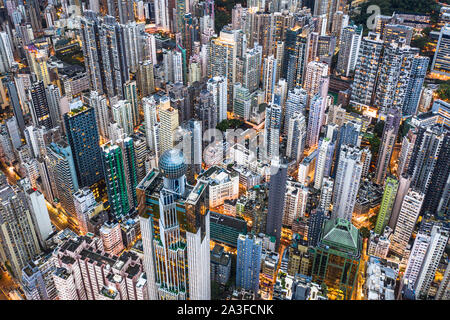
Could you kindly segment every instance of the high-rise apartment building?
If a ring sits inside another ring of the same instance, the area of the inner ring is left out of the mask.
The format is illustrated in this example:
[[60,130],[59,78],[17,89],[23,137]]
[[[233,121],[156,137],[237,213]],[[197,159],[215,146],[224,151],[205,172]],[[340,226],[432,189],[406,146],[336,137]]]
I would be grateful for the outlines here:
[[238,238],[236,268],[236,287],[257,292],[259,288],[259,279],[261,264],[261,258],[262,246],[261,239],[249,234],[246,235],[240,234]]
[[361,156],[361,151],[359,148],[348,145],[343,145],[342,147],[334,184],[333,199],[333,210],[332,217],[344,219],[351,221],[359,187],[362,169]]

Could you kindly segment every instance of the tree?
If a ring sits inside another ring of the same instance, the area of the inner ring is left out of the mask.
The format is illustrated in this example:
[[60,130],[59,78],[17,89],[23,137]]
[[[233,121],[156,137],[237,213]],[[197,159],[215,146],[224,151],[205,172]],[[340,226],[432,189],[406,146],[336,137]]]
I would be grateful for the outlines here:
[[383,133],[384,127],[385,122],[383,121],[379,121],[375,124],[373,132],[377,137],[381,138]]
[[440,99],[446,101],[450,101],[450,81],[447,81],[439,85],[439,89],[437,92],[438,95]]
[[370,232],[368,228],[367,227],[363,227],[360,229],[361,235],[364,238],[369,238],[370,236]]

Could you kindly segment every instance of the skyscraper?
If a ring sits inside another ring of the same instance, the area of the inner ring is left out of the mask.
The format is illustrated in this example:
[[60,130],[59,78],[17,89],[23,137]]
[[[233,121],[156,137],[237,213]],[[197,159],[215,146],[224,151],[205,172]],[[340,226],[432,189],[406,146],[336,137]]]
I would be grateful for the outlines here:
[[50,112],[45,90],[44,83],[41,81],[32,84],[30,91],[32,104],[32,118],[35,126],[44,126],[49,129],[52,128],[52,122],[50,116]]
[[236,287],[248,290],[253,290],[254,292],[258,292],[259,286],[259,278],[261,263],[261,258],[262,246],[261,239],[249,234],[247,235],[240,234],[238,238],[237,245],[236,275]]
[[217,77],[210,78],[207,82],[207,89],[213,96],[214,100],[217,110],[217,117],[218,115],[217,123],[227,119],[227,83],[226,79],[222,76],[215,76]]
[[284,207],[284,196],[286,191],[287,169],[287,165],[282,158],[281,160],[276,159],[272,161],[271,168],[271,175],[269,185],[269,190],[268,209],[266,227],[266,234],[276,237],[276,247],[277,249],[280,243],[282,222]]
[[434,280],[436,271],[440,262],[440,260],[445,250],[450,234],[449,230],[441,225],[435,224],[432,228],[430,236],[430,242],[425,256],[421,268],[420,273],[415,283],[415,292],[416,298],[426,299],[432,282]]
[[344,28],[342,30],[340,41],[340,48],[338,58],[337,67],[337,71],[341,74],[348,76],[354,71],[356,64],[359,52],[362,36],[362,27],[360,26],[351,25]]
[[128,200],[127,188],[122,151],[120,147],[116,145],[106,145],[102,147],[102,156],[103,172],[105,179],[106,186],[108,194],[108,201],[113,215],[117,217],[127,214],[130,208]]
[[266,153],[265,155],[268,159],[279,156],[279,144],[280,134],[282,115],[282,109],[280,105],[276,103],[273,103],[266,107],[266,114],[264,130],[264,145]]
[[332,217],[344,219],[351,221],[354,207],[359,187],[362,169],[361,156],[361,151],[359,148],[348,145],[343,145],[341,148],[341,153],[338,165],[335,182],[334,181],[333,204],[333,210]]
[[450,64],[447,58],[447,49],[450,44],[450,25],[446,24],[445,26],[441,28],[439,37],[438,42],[432,63],[431,70],[436,73],[448,76],[450,76]]
[[326,99],[316,94],[312,99],[310,105],[310,109],[308,121],[307,137],[306,142],[307,146],[311,148],[317,146],[319,141],[319,137],[325,113],[326,105]]
[[374,232],[381,235],[388,223],[394,204],[395,199],[397,194],[398,184],[398,180],[393,177],[387,177],[384,186],[384,191],[382,199],[375,226]]
[[360,45],[357,62],[355,68],[355,73],[354,80],[352,84],[352,90],[350,102],[360,106],[371,106],[373,101],[373,96],[377,79],[377,74],[383,45],[383,41],[380,40],[379,34],[369,32],[368,36],[363,38]]
[[286,155],[288,158],[293,159],[297,162],[301,161],[303,156],[304,151],[306,144],[306,139],[307,133],[306,122],[305,118],[303,114],[296,111],[291,117],[288,124],[288,129]]
[[75,209],[73,199],[73,194],[79,189],[78,180],[71,148],[65,141],[61,140],[50,144],[47,148],[47,166],[53,178],[56,191],[56,196],[65,210],[66,210],[71,214],[75,215]]
[[3,253],[1,257],[3,263],[11,267],[14,276],[20,278],[22,273],[22,269],[40,252],[38,238],[34,229],[31,214],[24,195],[22,191],[18,190],[14,190],[10,185],[2,184],[0,192],[0,236],[2,243],[2,249]]
[[322,185],[323,178],[330,176],[331,167],[333,159],[334,151],[334,144],[329,138],[325,138],[320,140],[319,144],[314,177],[314,189],[321,189]]
[[101,161],[101,151],[99,143],[99,136],[95,116],[95,112],[93,108],[85,106],[81,106],[80,108],[74,109],[64,115],[64,119],[67,137],[72,153],[80,189],[86,186],[89,187],[103,179],[103,175]]
[[379,186],[383,183],[387,173],[388,168],[390,167],[390,163],[393,150],[396,140],[401,118],[401,114],[399,109],[393,108],[388,110],[389,111],[385,122],[380,149],[377,161],[376,182]]
[[163,96],[160,101],[159,113],[160,123],[160,136],[159,145],[160,147],[159,154],[163,154],[164,152],[173,148],[174,144],[174,130],[178,127],[179,123],[179,119],[178,110],[171,107],[170,100],[168,96]]
[[[207,203],[206,194],[207,186],[204,181],[199,181],[192,191],[186,198],[184,193],[185,187],[179,184],[185,182],[186,165],[181,151],[174,149],[168,151],[161,156],[159,164],[160,170],[154,168],[140,183],[137,188],[139,203],[140,223],[142,236],[144,256],[144,266],[147,276],[149,295],[149,299],[205,300],[210,299],[210,252],[209,213],[206,209]],[[164,187],[156,192],[154,183],[162,183]]]
[[412,234],[415,225],[420,212],[424,197],[423,193],[421,193],[410,188],[407,193],[403,200],[400,211],[391,240],[391,244],[390,251],[401,257],[403,256],[404,252]]
[[358,230],[352,225],[350,221],[344,219],[334,218],[325,222],[322,229],[319,242],[313,251],[312,280],[320,284],[325,283],[330,291],[332,289],[338,292],[338,295],[342,295],[340,299],[352,299],[355,292],[358,270],[361,258],[362,242],[361,236]]

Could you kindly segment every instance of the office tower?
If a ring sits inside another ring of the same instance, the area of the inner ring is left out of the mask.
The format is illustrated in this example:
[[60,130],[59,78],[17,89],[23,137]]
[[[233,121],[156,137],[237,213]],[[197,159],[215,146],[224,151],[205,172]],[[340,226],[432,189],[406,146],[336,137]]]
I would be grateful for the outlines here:
[[442,280],[440,284],[437,292],[435,298],[435,300],[450,300],[450,284],[449,286],[450,280],[450,264],[448,263]]
[[437,46],[433,59],[431,70],[435,73],[440,74],[446,76],[450,76],[450,66],[447,55],[447,49],[450,44],[450,25],[447,24],[441,28]]
[[63,208],[71,214],[75,214],[75,209],[72,196],[79,188],[78,184],[78,180],[71,148],[64,140],[59,140],[61,141],[51,143],[47,148],[47,167],[53,178],[56,194],[56,196],[60,202]]
[[288,128],[286,156],[291,159],[295,159],[297,163],[302,160],[304,151],[306,144],[307,129],[306,124],[305,116],[301,113],[295,112],[289,120]]
[[10,118],[6,119],[5,123],[12,145],[16,151],[22,144],[21,137],[15,116]]
[[42,193],[37,190],[35,192],[33,189],[25,190],[25,195],[28,202],[28,205],[34,225],[37,238],[42,248],[46,248],[45,242],[50,236],[53,232],[52,225],[50,220],[49,215],[44,196]]
[[325,99],[328,91],[328,87],[329,67],[327,64],[315,61],[311,61],[306,68],[305,76],[305,80],[303,83],[304,88],[307,92],[309,97],[308,101],[311,101],[316,95],[320,95],[321,97]]
[[11,105],[13,110],[14,116],[15,117],[21,133],[23,133],[25,129],[25,123],[21,106],[20,100],[15,82],[13,81],[8,81],[6,85]]
[[86,234],[89,230],[88,223],[90,218],[96,214],[98,210],[104,209],[102,205],[96,202],[93,192],[89,188],[85,187],[85,188],[80,189],[73,194],[73,199],[77,220],[79,223],[80,234]]
[[395,108],[391,108],[388,112],[385,122],[383,132],[380,149],[377,161],[376,169],[376,183],[380,186],[384,181],[387,173],[390,166],[391,157],[396,140],[401,118],[401,114],[400,110]]
[[282,222],[284,207],[284,196],[286,192],[287,166],[284,159],[280,160],[276,159],[271,162],[271,173],[269,186],[268,209],[266,227],[266,234],[276,237],[276,248],[278,248],[280,243]]
[[348,145],[343,145],[341,148],[340,157],[334,184],[333,201],[333,213],[331,217],[345,219],[351,222],[354,207],[359,187],[362,169],[361,156],[362,152],[359,148]]
[[[185,188],[177,183],[185,181],[186,164],[184,162],[183,155],[179,150],[173,149],[165,153],[160,160],[160,169],[153,169],[137,187],[141,230],[144,255],[144,265],[149,286],[149,298],[154,300],[159,299],[176,299],[205,300],[210,299],[210,233],[209,228],[210,218],[206,196],[207,183],[199,181],[187,197],[179,191]],[[164,187],[157,191],[154,187],[154,182],[160,183],[162,178]],[[180,221],[178,217],[186,217]]]
[[374,232],[381,235],[383,231],[387,225],[390,218],[394,203],[397,194],[398,186],[398,180],[393,177],[387,177],[384,186],[384,191],[382,199],[375,226]]
[[316,164],[314,176],[314,189],[321,189],[323,180],[324,177],[328,177],[330,175],[331,167],[333,159],[334,151],[334,144],[329,138],[325,138],[320,140],[318,148],[318,152],[316,160]]
[[217,117],[218,115],[217,123],[227,119],[227,82],[225,77],[219,76],[211,78],[207,81],[207,90],[212,94],[217,110]]
[[307,92],[302,88],[298,86],[289,91],[286,99],[284,116],[283,131],[287,135],[289,127],[289,122],[292,117],[294,113],[299,112],[305,114],[306,107],[308,99]]
[[[410,94],[407,91],[411,76],[412,71],[417,74],[418,69],[412,70],[412,66],[417,67],[416,63],[413,63],[419,52],[419,48],[412,48],[403,44],[392,43],[385,48],[382,60],[380,64],[377,86],[375,93],[375,98],[374,102],[375,106],[383,110],[390,108],[398,108],[403,109],[406,96]],[[417,83],[415,88],[417,91]],[[427,61],[422,59],[425,63]],[[426,70],[427,65],[426,63],[425,68]],[[424,71],[422,69],[422,76]]]
[[30,90],[32,105],[32,116],[33,122],[35,126],[44,126],[49,129],[52,128],[52,122],[50,116],[50,112],[45,91],[44,83],[41,80],[32,84]]
[[[123,254],[119,257],[106,253],[103,249],[103,244],[99,238],[84,236],[66,240],[61,246],[57,248],[53,254],[57,270],[53,273],[53,277],[59,300],[148,300],[148,284],[145,278],[143,264],[141,258],[135,253],[131,251]],[[99,274],[103,275],[101,277],[97,276]]]
[[[441,170],[447,170],[444,168],[437,168],[437,164],[440,157],[440,152],[445,152],[442,154],[445,154],[447,148],[443,147],[447,144],[448,139],[448,135],[442,127],[438,126],[431,127],[419,127],[416,140],[407,172],[412,176],[412,185],[420,191],[420,192],[425,193],[428,191],[433,173],[436,169]],[[449,159],[441,159],[440,162],[445,161]]]
[[279,146],[280,134],[282,115],[282,109],[280,105],[273,103],[266,107],[266,114],[264,130],[264,140],[265,156],[269,159],[279,156]]
[[418,231],[416,236],[408,258],[408,262],[403,277],[403,282],[413,288],[420,273],[423,262],[430,244],[430,240],[431,230],[433,226],[432,223],[428,223],[425,219],[421,224]]
[[375,88],[377,79],[378,67],[380,61],[383,45],[383,41],[380,40],[379,34],[373,33],[369,33],[369,36],[363,38],[361,42],[356,65],[354,79],[352,86],[350,102],[359,106],[363,106],[367,107],[372,105]]
[[134,131],[133,122],[132,105],[129,100],[120,100],[111,107],[113,119],[118,125],[119,127],[123,129],[126,135],[132,135]]
[[421,267],[420,273],[416,281],[415,286],[415,292],[416,298],[424,299],[428,298],[428,292],[430,288],[432,281],[434,280],[436,271],[440,262],[440,260],[445,250],[449,237],[449,230],[441,225],[434,224],[432,229],[430,237],[430,243]]
[[105,179],[106,187],[108,194],[108,200],[112,214],[118,218],[128,213],[130,209],[128,198],[127,188],[125,174],[122,151],[120,147],[116,145],[104,145],[102,148],[102,156],[103,172]]
[[399,256],[402,257],[409,241],[421,209],[424,197],[424,194],[410,188],[404,198],[401,207],[395,226],[394,232],[391,239],[391,244],[390,251]]
[[316,94],[312,99],[310,105],[306,143],[308,147],[312,148],[318,145],[320,132],[323,124],[326,106],[326,99]]
[[288,180],[287,182],[284,209],[282,225],[292,227],[293,221],[297,219],[305,216],[308,194],[309,193],[308,189],[301,184],[300,183]]
[[0,32],[0,71],[1,73],[5,73],[9,72],[14,62],[14,58],[11,46],[11,41],[9,35],[5,32]]
[[242,118],[247,121],[250,119],[250,114],[252,103],[252,96],[247,88],[243,86],[239,83],[235,83],[233,91],[233,114]]
[[22,269],[40,252],[38,238],[34,230],[32,217],[23,192],[18,190],[14,190],[10,185],[3,184],[0,191],[0,236],[2,243],[2,254],[1,259],[3,264],[8,264],[11,268],[12,272],[15,277],[20,278],[22,273]]
[[259,286],[259,279],[261,263],[261,258],[262,246],[261,239],[249,234],[245,235],[241,233],[238,238],[237,247],[236,277],[236,287],[254,291],[254,292],[258,292]]
[[264,101],[269,104],[273,102],[273,96],[275,88],[276,82],[276,75],[277,59],[272,55],[264,59],[263,75],[262,76],[263,84],[262,88],[264,91],[265,98]]
[[147,97],[155,92],[155,88],[154,75],[153,64],[151,60],[144,60],[146,61],[140,62],[137,74],[137,81],[139,92],[140,97]]
[[122,233],[120,225],[117,221],[109,221],[102,225],[99,231],[101,240],[103,245],[103,250],[108,254],[112,255],[119,256],[124,249],[124,245],[122,239]]
[[362,37],[362,26],[351,25],[344,28],[342,30],[340,41],[340,48],[338,58],[337,66],[337,70],[339,73],[348,77],[355,69]]
[[243,67],[243,79],[242,83],[244,87],[245,87],[252,93],[258,89],[260,84],[261,76],[262,51],[262,46],[255,46],[254,48],[248,49],[244,56]]
[[101,151],[99,143],[99,137],[96,122],[94,108],[83,106],[77,109],[74,109],[64,115],[64,120],[68,142],[72,151],[78,182],[80,188],[87,186],[89,187],[103,179],[103,175],[101,163]]
[[423,213],[434,214],[437,218],[444,219],[448,216],[448,209],[450,169],[450,132],[447,131],[443,139],[436,164],[430,179],[428,189],[425,195],[424,204],[422,208]]
[[140,117],[139,116],[138,101],[137,90],[136,81],[127,81],[124,85],[124,99],[128,101],[130,103],[131,115],[132,116],[130,120],[132,128],[133,128],[139,124]]
[[159,154],[163,154],[164,152],[173,148],[174,144],[174,133],[175,129],[179,126],[179,118],[178,111],[171,106],[169,97],[163,96],[160,101],[159,115],[160,123]]
[[105,96],[100,94],[96,91],[91,91],[89,98],[89,106],[93,108],[95,111],[96,122],[98,126],[99,133],[105,141],[109,136],[108,130],[108,126],[110,122],[109,117],[109,112],[107,104],[107,100]]
[[321,188],[321,192],[320,196],[319,207],[318,207],[326,213],[328,213],[332,198],[334,182],[333,179],[324,176]]
[[344,219],[335,218],[325,222],[321,231],[319,243],[313,250],[312,281],[321,284],[326,284],[329,292],[333,290],[339,290],[343,292],[338,294],[338,298],[345,299],[352,299],[355,292],[359,265],[361,256],[362,246],[362,240],[359,231],[348,220]]
[[231,101],[233,92],[232,87],[235,82],[236,73],[237,41],[237,31],[233,30],[227,30],[223,29],[220,33],[219,37],[212,39],[209,47],[208,68],[208,78],[219,76],[225,77],[227,80],[227,89],[228,101]]

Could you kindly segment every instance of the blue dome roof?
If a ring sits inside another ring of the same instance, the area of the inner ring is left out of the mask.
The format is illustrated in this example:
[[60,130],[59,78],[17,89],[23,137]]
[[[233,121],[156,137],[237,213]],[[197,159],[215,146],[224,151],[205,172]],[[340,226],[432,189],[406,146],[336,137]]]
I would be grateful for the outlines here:
[[184,156],[181,150],[177,149],[172,149],[164,152],[159,160],[159,168],[164,177],[171,179],[176,179],[181,177],[181,176],[185,175],[186,171],[186,165]]

